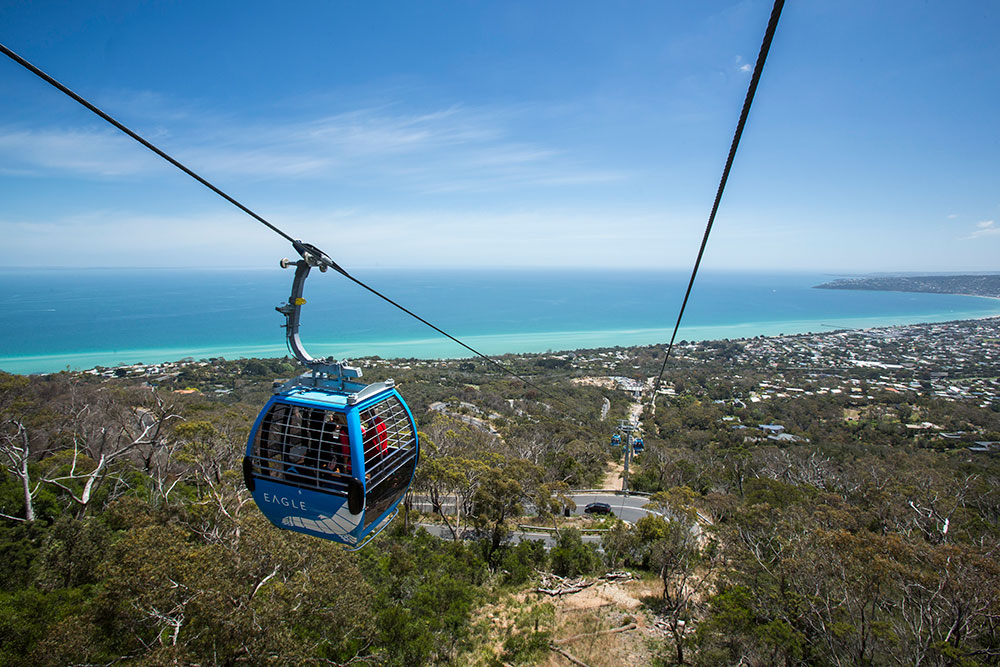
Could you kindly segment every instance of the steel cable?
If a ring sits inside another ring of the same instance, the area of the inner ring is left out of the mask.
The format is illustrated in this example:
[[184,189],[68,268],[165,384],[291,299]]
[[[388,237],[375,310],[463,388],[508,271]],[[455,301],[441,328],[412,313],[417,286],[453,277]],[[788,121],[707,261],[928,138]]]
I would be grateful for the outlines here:
[[663,361],[650,400],[651,407],[654,403],[660,387],[667,363],[675,341],[715,219],[729,175],[760,79],[785,0],[775,0],[745,99],[723,172],[693,269]]
[[[125,134],[170,163],[227,201],[293,244],[298,249],[301,243],[285,232],[144,138],[51,76],[4,45],[0,42],[0,51],[5,55],[77,102]],[[581,417],[585,418],[582,412],[566,403],[557,396],[535,384],[433,324],[350,274],[335,263],[331,262],[330,266],[356,284],[468,350],[503,372],[514,377],[564,406]]]

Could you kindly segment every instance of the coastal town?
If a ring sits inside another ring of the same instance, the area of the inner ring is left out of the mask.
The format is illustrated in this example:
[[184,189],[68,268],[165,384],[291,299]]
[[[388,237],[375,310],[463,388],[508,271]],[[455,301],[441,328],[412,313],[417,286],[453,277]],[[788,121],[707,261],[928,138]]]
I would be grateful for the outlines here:
[[[878,328],[796,336],[751,339],[746,343],[736,363],[774,369],[777,380],[783,379],[785,371],[796,371],[812,378],[826,379],[825,385],[836,385],[818,391],[847,391],[869,397],[871,391],[910,392],[926,394],[949,400],[968,400],[987,408],[1000,402],[1000,317],[981,320]],[[792,395],[803,390],[793,387],[768,387],[758,396]]]
[[[767,372],[773,378],[747,397],[754,402],[771,398],[847,393],[872,398],[871,391],[912,392],[952,400],[970,401],[982,407],[1000,406],[1000,317],[963,321],[883,327],[724,341],[739,351],[726,360],[729,366]],[[524,364],[541,356],[558,361],[581,374],[607,373],[624,392],[639,393],[645,385],[633,377],[641,367],[636,363],[637,352],[651,347],[605,349],[541,355],[507,355],[515,364]],[[140,363],[90,369],[82,373],[107,378],[145,378],[151,383],[183,379],[182,372],[224,362],[223,358],[190,359],[154,364]],[[717,342],[682,342],[674,347],[671,358],[678,363],[702,364],[719,360]],[[361,359],[358,363],[362,368],[384,366],[406,370],[417,368],[446,368],[460,363],[452,360],[413,360],[389,362]],[[788,381],[793,379],[797,382],[806,377],[820,388],[808,390]],[[675,394],[674,388],[665,385],[660,393]],[[228,393],[224,386],[216,393]]]
[[[931,398],[1000,412],[1000,317],[982,319],[718,341],[681,341],[672,349],[670,368],[683,375],[682,368],[701,369],[710,374],[705,382],[732,387],[713,401],[736,409],[775,400],[840,397],[856,403],[876,405],[887,400],[894,403]],[[659,347],[642,346],[539,354],[506,355],[503,362],[521,372],[540,366],[572,380],[619,390],[630,401],[641,401],[652,388],[657,363],[651,357]],[[216,358],[90,369],[83,374],[105,378],[139,379],[153,386],[169,387],[176,393],[204,393],[224,396],[233,392],[234,382],[218,376],[227,361]],[[479,370],[471,361],[364,358],[354,363],[377,373],[447,373],[457,371],[473,375]],[[914,417],[903,426],[915,436],[930,436],[983,452],[1000,452],[1000,443],[975,430],[956,430]],[[451,405],[439,400],[428,407],[431,412],[449,414],[488,433],[496,433],[496,413],[489,414],[466,400]],[[753,436],[786,442],[806,441],[805,437],[785,432],[782,425],[752,424]],[[686,383],[669,374],[657,391],[668,399],[684,393]],[[728,422],[729,429],[746,429],[748,425]],[[285,361],[286,370],[293,371],[290,360]]]
[[[886,327],[743,339],[725,341],[726,346],[737,351],[726,359],[726,366],[735,369],[743,368],[766,373],[771,377],[746,397],[751,403],[774,398],[846,393],[870,399],[875,391],[929,395],[948,400],[968,401],[985,408],[994,406],[1000,410],[1000,317],[974,320]],[[590,373],[602,370],[623,373],[614,377],[620,390],[633,393],[644,388],[629,372],[640,368],[633,364],[635,348],[565,354],[558,357],[570,361],[573,368]],[[672,357],[677,363],[704,364],[720,361],[718,342],[683,342],[675,346]],[[670,396],[676,393],[673,387],[666,386],[659,391]],[[803,379],[816,388],[805,390]]]

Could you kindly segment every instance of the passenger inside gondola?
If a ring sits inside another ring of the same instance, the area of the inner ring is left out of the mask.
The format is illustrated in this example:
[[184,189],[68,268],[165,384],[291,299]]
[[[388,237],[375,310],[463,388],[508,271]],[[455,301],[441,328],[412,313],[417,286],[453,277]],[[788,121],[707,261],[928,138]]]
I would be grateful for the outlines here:
[[285,468],[285,481],[299,485],[307,485],[310,481],[310,477],[308,467],[305,461],[307,449],[304,445],[295,445],[289,452],[289,460]]
[[349,434],[344,416],[331,412],[327,412],[320,433],[320,457],[325,479],[329,480],[333,478],[331,473],[347,475],[351,475],[351,462]]
[[362,413],[363,423],[362,438],[364,445],[366,468],[371,468],[386,456],[388,448],[388,439],[386,426],[382,418],[370,410]]

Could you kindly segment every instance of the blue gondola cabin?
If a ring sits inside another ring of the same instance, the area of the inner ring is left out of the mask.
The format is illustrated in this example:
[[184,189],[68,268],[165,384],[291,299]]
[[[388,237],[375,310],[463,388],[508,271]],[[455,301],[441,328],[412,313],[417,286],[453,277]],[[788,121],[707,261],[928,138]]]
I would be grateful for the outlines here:
[[293,386],[273,396],[258,416],[250,435],[243,465],[246,484],[259,508],[275,526],[341,542],[351,547],[359,547],[391,521],[402,498],[411,483],[418,457],[418,442],[413,416],[390,381],[366,386],[355,385],[359,390],[341,390],[320,386]]

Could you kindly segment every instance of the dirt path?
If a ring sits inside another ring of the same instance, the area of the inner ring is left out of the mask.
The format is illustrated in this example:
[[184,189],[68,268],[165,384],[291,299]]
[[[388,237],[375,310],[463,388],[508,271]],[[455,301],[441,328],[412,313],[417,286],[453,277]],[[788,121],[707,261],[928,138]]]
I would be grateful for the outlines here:
[[601,489],[621,489],[622,486],[624,466],[619,463],[613,462],[608,465],[610,466],[605,475]]
[[[611,462],[604,478],[602,488],[605,489],[622,489],[624,467],[622,463]],[[629,404],[627,413],[629,420],[634,423],[638,423],[642,414],[644,405],[641,401]]]

